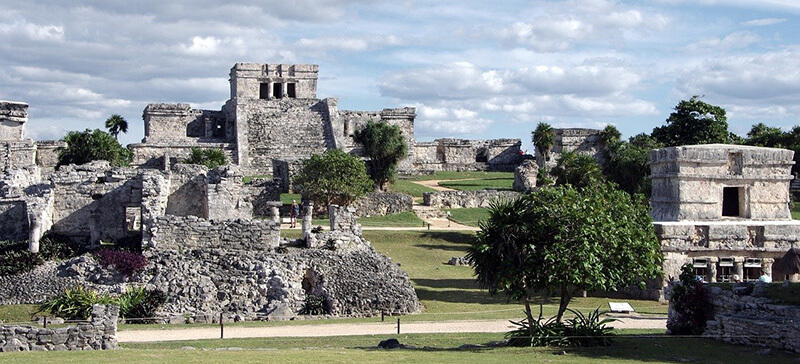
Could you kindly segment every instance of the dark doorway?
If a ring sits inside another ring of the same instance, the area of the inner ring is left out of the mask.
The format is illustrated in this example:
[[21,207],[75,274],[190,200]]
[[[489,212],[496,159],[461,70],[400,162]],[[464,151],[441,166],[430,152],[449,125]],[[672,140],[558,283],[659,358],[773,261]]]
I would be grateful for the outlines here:
[[723,206],[722,216],[740,216],[739,192],[739,188],[735,187],[723,187]]
[[269,97],[269,83],[261,83],[260,86],[259,98],[262,99],[268,99]]
[[273,83],[273,96],[278,99],[283,98],[282,88],[282,84],[280,83]]
[[295,83],[287,83],[287,97],[292,98],[296,98],[296,92]]

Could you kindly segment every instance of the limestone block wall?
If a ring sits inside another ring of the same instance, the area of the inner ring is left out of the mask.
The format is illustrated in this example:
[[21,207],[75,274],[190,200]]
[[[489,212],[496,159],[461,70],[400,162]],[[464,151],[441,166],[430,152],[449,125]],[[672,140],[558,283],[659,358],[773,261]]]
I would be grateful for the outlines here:
[[195,216],[203,218],[208,218],[208,214],[207,175],[208,171],[207,167],[201,165],[177,164],[171,168],[169,175],[169,194],[166,207],[165,214],[180,216]]
[[238,166],[230,165],[216,167],[207,173],[206,199],[207,203],[208,219],[213,220],[240,219],[253,219],[253,208],[251,195],[242,184],[243,175],[241,170]]
[[238,160],[236,154],[235,143],[209,142],[190,141],[183,143],[175,143],[166,145],[150,143],[144,144],[131,144],[129,146],[133,153],[132,166],[167,170],[176,164],[179,164],[189,157],[192,148],[209,149],[218,149],[223,151],[229,163],[236,163]]
[[282,191],[279,183],[273,179],[264,179],[254,178],[249,183],[245,184],[245,188],[249,191],[249,195],[252,202],[253,214],[255,216],[272,216],[274,212],[272,209],[275,203],[278,203],[278,209],[280,206],[280,195]]
[[24,139],[24,125],[28,119],[28,103],[5,101],[0,100],[0,141],[20,141]]
[[482,190],[476,191],[447,191],[427,192],[423,194],[423,205],[442,208],[469,208],[488,207],[490,202],[496,199],[513,199],[522,196],[520,192],[512,191]]
[[63,328],[49,329],[23,325],[3,325],[0,329],[0,352],[33,351],[97,350],[109,350],[117,348],[116,332],[119,307],[115,305],[93,305],[89,322]]
[[268,83],[268,98],[276,98],[273,89],[275,83],[281,84],[282,94],[286,98],[288,89],[285,83],[294,83],[296,98],[307,99],[316,99],[316,94],[319,65],[305,64],[271,64],[249,63],[235,63],[230,72],[231,100],[259,99],[261,95],[261,83]]
[[756,220],[792,220],[788,206],[793,152],[789,150],[731,145],[698,145],[664,148],[651,151],[648,156],[653,187],[651,201],[652,210],[651,215],[655,221],[707,220],[718,220],[723,218],[723,208],[725,188],[734,188],[737,195],[739,215],[735,217]]
[[7,170],[36,165],[36,144],[31,140],[25,140],[23,141],[0,141],[0,170]]
[[15,198],[11,199],[0,199],[0,240],[22,241],[28,238],[29,231],[28,224],[28,215],[25,201],[20,198]]
[[66,143],[61,140],[54,141],[53,139],[48,141],[37,141],[36,160],[37,165],[41,168],[42,177],[45,179],[55,172],[55,168],[58,163],[58,155],[57,148],[62,147],[66,147]]
[[444,138],[438,139],[431,143],[417,143],[414,147],[414,158],[413,167],[417,169],[428,170],[467,171],[473,170],[512,171],[521,161],[520,151],[521,141],[516,139],[473,140]]
[[796,334],[800,331],[800,307],[796,306],[774,304],[765,298],[748,295],[737,295],[733,291],[715,287],[707,288],[708,300],[713,308],[713,319],[707,322],[703,336],[739,345],[758,346],[800,352],[800,336]]
[[302,164],[303,160],[299,159],[285,160],[287,159],[273,159],[272,162],[273,169],[272,170],[272,176],[279,184],[282,193],[288,193],[293,187],[293,178],[299,173],[302,168]]
[[149,238],[147,245],[159,249],[191,249],[196,248],[259,251],[269,251],[278,247],[280,239],[280,226],[270,220],[245,220],[241,219],[233,220],[211,221],[193,216],[184,216],[165,215],[154,218],[151,224],[146,227]]
[[551,151],[550,160],[546,162],[549,167],[555,166],[562,153],[567,152],[576,152],[592,156],[601,164],[604,162],[605,156],[603,152],[605,147],[602,143],[600,136],[603,131],[598,129],[576,128],[561,128],[554,129],[555,137],[555,141]]
[[365,111],[343,110],[339,111],[337,116],[330,119],[333,133],[336,138],[338,147],[348,152],[359,156],[363,156],[362,147],[355,142],[353,138],[357,130],[361,130],[366,124],[370,120],[374,122],[382,122],[392,125],[398,125],[405,139],[408,149],[408,156],[398,164],[398,170],[406,170],[411,168],[415,151],[414,122],[416,115],[415,108],[408,107],[404,108],[384,109],[380,111]]
[[524,160],[522,164],[515,168],[514,175],[513,190],[523,192],[530,192],[535,188],[537,183],[538,167],[534,160]]
[[409,195],[401,193],[387,192],[372,192],[350,204],[355,210],[356,217],[379,216],[384,216],[412,210],[413,202],[413,198]]

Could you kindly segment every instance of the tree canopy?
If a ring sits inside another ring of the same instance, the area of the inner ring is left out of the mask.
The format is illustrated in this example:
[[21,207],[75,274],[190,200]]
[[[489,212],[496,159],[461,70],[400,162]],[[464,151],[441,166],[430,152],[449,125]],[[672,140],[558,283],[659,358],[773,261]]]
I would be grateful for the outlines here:
[[550,171],[555,180],[555,185],[562,185],[569,184],[579,189],[589,187],[603,182],[602,168],[592,156],[576,152],[565,152],[561,154],[556,166]]
[[78,164],[78,165],[97,160],[108,160],[111,166],[128,166],[132,159],[132,154],[130,150],[121,146],[117,140],[107,133],[98,129],[93,130],[87,129],[84,132],[74,131],[69,132],[63,139],[68,146],[57,148],[58,158],[57,166],[72,164]]
[[397,166],[400,161],[408,155],[408,146],[399,126],[380,122],[376,123],[370,119],[364,128],[355,133],[355,141],[363,146],[364,150],[364,155],[371,159],[371,168],[370,173],[371,177],[378,189],[384,190],[387,184],[393,181],[397,173]]
[[120,132],[127,133],[128,129],[128,124],[126,120],[122,116],[118,114],[112,114],[105,122],[105,126],[110,134],[116,139],[118,139],[118,135]]
[[728,129],[727,119],[725,110],[719,106],[711,105],[700,100],[699,96],[694,96],[689,100],[681,100],[666,120],[666,125],[653,128],[652,137],[665,146],[672,146],[719,143],[728,143],[730,139]]
[[227,164],[227,159],[223,151],[219,149],[205,149],[193,147],[191,149],[189,158],[185,159],[183,163],[204,165],[210,169],[214,168],[218,166]]
[[540,169],[544,167],[547,160],[549,160],[550,154],[550,149],[555,145],[555,133],[553,128],[548,123],[540,122],[532,133],[532,141],[536,149],[536,160]]
[[652,227],[647,204],[641,195],[632,196],[605,183],[595,187],[579,190],[567,185],[542,188],[516,200],[494,202],[489,209],[489,218],[481,224],[475,240],[469,248],[467,256],[474,268],[479,285],[494,294],[501,293],[525,303],[528,320],[534,321],[530,309],[530,303],[535,294],[557,292],[561,294],[557,320],[560,321],[572,297],[582,290],[612,290],[632,284],[644,285],[646,279],[658,276],[661,272],[662,253]]
[[305,199],[313,200],[319,206],[324,208],[331,204],[336,204],[345,206],[372,189],[372,183],[365,170],[365,164],[358,158],[336,148],[320,155],[314,155],[309,159],[303,161],[301,170],[294,180],[294,189],[303,195]]

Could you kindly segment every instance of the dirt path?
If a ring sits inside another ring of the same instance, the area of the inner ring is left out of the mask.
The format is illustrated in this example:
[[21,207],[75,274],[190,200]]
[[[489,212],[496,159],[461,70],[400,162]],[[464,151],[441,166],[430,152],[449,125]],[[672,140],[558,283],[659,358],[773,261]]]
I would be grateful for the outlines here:
[[439,182],[450,181],[455,181],[453,180],[423,180],[419,181],[411,180],[410,182],[426,187],[439,191],[453,191],[455,190],[447,187],[439,186]]
[[[389,335],[397,333],[396,321],[390,318],[387,322],[377,323],[345,324],[298,325],[280,326],[246,327],[224,327],[224,338],[308,337],[343,336],[366,335]],[[493,320],[485,321],[414,322],[401,323],[401,333],[442,333],[481,332],[488,333],[509,331],[511,327],[507,320]],[[221,330],[217,328],[201,328],[154,330],[126,330],[117,332],[117,340],[122,343],[127,342],[151,342],[208,339],[219,339]],[[660,317],[653,318],[647,317],[625,317],[610,325],[617,328],[640,329],[665,329],[666,318]]]

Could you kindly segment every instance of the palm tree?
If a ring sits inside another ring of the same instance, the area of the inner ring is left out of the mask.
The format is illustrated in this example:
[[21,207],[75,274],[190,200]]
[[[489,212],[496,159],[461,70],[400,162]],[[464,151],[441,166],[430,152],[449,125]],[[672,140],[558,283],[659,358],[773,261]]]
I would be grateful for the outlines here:
[[120,132],[127,133],[128,129],[128,123],[123,117],[118,114],[114,114],[105,121],[105,125],[111,135],[118,139],[118,135]]
[[540,122],[532,134],[532,140],[536,149],[536,160],[540,169],[545,167],[546,161],[549,160],[550,149],[555,145],[555,133],[552,127],[546,123]]

